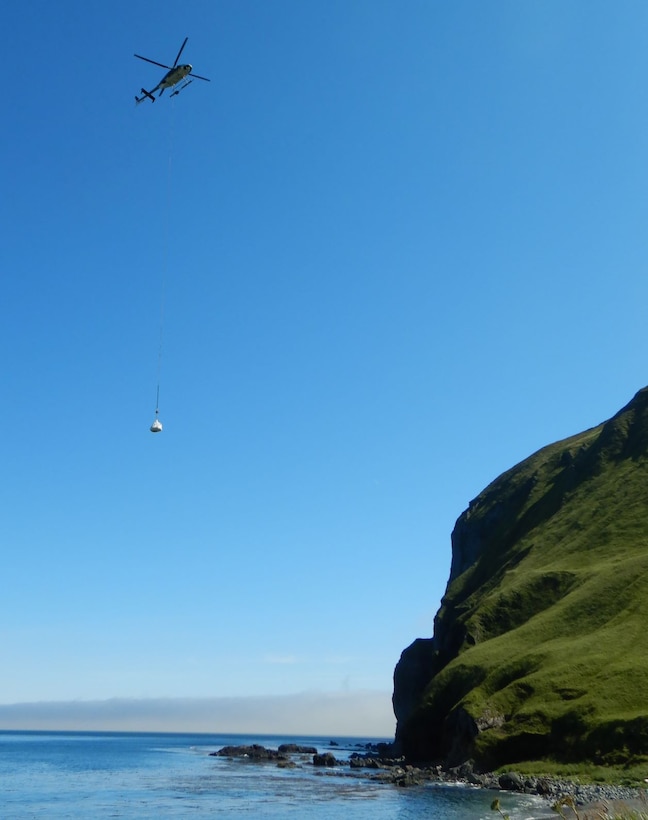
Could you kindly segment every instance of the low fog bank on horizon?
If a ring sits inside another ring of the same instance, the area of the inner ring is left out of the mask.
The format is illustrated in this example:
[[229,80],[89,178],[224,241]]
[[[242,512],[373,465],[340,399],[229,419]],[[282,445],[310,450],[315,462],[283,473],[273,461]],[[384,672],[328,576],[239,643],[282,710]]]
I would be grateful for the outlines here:
[[193,698],[112,699],[100,701],[37,702],[0,705],[0,730],[189,732],[224,734],[330,735],[391,738],[396,728],[389,692],[356,691],[339,693],[304,693],[280,696]]

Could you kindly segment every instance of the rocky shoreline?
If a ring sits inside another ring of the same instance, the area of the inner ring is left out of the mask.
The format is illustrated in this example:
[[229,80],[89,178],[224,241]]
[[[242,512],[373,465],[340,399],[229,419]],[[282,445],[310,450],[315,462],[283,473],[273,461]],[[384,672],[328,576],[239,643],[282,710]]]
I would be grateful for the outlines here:
[[583,810],[579,813],[581,820],[610,817],[622,808],[648,814],[648,792],[643,789],[609,785],[580,784],[573,781],[543,777],[523,776],[513,771],[500,774],[475,772],[470,763],[448,769],[438,765],[414,764],[401,757],[389,757],[389,743],[363,747],[344,760],[339,759],[330,751],[321,753],[314,747],[286,743],[273,750],[254,743],[250,746],[226,746],[210,755],[261,763],[272,762],[283,767],[296,766],[300,763],[308,763],[316,767],[335,768],[342,774],[357,776],[364,770],[371,770],[370,780],[400,787],[415,787],[430,783],[459,783],[496,791],[509,791],[536,795],[546,798],[549,808],[564,798],[572,798],[576,807]]
[[[597,819],[606,816],[604,808],[618,809],[622,804],[635,811],[643,811],[648,815],[648,794],[642,789],[613,785],[583,784],[572,781],[547,777],[523,776],[513,771],[498,774],[490,773],[475,773],[470,764],[451,769],[444,769],[440,766],[416,766],[399,759],[368,759],[361,761],[352,757],[349,762],[352,769],[364,765],[382,770],[371,779],[404,787],[422,785],[427,782],[448,783],[461,783],[495,791],[509,791],[535,795],[545,798],[551,807],[566,797],[571,797],[576,807],[598,809]],[[582,820],[587,816],[581,814]]]

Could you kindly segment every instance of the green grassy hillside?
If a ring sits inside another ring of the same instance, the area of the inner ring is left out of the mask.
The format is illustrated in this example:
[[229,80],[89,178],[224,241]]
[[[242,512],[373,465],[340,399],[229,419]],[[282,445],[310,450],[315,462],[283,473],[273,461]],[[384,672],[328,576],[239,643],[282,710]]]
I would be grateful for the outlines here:
[[648,387],[608,423],[540,450],[491,484],[458,520],[453,541],[453,573],[435,623],[433,675],[418,705],[398,731],[406,753],[412,758],[443,759],[453,764],[472,757],[484,770],[531,760],[630,766],[648,759]]

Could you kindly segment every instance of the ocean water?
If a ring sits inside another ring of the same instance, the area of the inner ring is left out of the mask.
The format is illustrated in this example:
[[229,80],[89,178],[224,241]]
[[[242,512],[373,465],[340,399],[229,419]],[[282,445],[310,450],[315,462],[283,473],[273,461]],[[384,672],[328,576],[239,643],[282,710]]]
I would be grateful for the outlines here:
[[417,820],[421,818],[445,820],[483,820],[502,817],[489,809],[494,798],[499,796],[503,810],[514,820],[524,820],[551,815],[546,803],[537,797],[434,784],[405,788],[374,782],[371,770],[313,768],[310,757],[296,758],[297,767],[284,769],[273,763],[257,763],[213,757],[209,754],[228,744],[259,743],[272,749],[287,741],[315,746],[321,751],[332,751],[338,759],[344,759],[364,744],[381,739],[182,734],[31,732],[0,732],[0,819],[5,820],[37,818],[186,818],[224,820],[245,820],[249,818],[282,818],[307,820]]

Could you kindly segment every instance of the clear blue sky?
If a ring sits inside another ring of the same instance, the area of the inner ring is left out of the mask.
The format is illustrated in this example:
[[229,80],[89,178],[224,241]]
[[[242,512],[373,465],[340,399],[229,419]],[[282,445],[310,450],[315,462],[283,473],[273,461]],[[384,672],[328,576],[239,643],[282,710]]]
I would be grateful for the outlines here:
[[[232,0],[192,2],[33,0],[5,5],[0,13],[4,53],[1,206],[0,536],[3,556],[0,704],[107,699],[269,697],[322,693],[384,693],[384,713],[367,729],[391,729],[391,676],[402,649],[418,636],[429,636],[450,569],[450,530],[470,500],[496,476],[544,445],[600,423],[646,385],[646,322],[648,246],[648,4],[643,0],[462,1],[418,0]],[[135,106],[134,94],[157,83],[164,72],[132,55],[171,62],[186,35],[185,60],[212,83],[196,81],[179,96]],[[161,302],[164,316],[160,387],[161,435],[148,432],[155,412]]]

